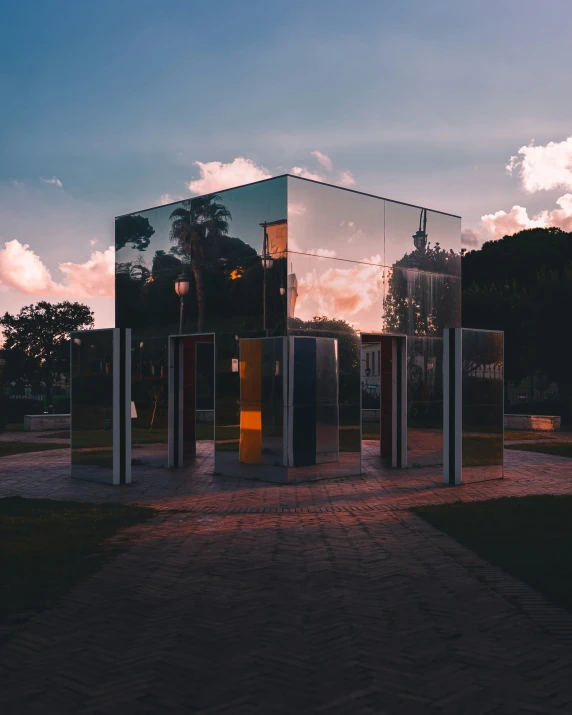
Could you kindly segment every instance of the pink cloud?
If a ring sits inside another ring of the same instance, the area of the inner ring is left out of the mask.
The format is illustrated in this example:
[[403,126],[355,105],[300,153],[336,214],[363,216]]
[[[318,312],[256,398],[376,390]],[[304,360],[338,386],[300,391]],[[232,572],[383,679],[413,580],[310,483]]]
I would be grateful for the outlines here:
[[183,200],[185,197],[178,195],[172,195],[168,193],[161,195],[158,205],[164,205],[172,203]]
[[331,172],[333,168],[333,164],[331,159],[328,156],[317,150],[310,152],[327,171]]
[[324,182],[325,180],[321,175],[314,173],[310,171],[304,167],[292,167],[290,173],[297,176],[319,182]]
[[226,163],[215,161],[205,163],[196,161],[195,165],[199,167],[201,175],[199,179],[188,181],[187,188],[196,195],[206,194],[265,179],[271,178],[271,174],[265,169],[256,165],[252,160],[237,156],[232,162]]
[[529,217],[526,208],[515,204],[509,213],[502,210],[495,213],[483,216],[481,220],[482,224],[489,234],[492,240],[497,240],[506,235],[511,235],[521,230],[530,228],[554,226],[559,227],[566,231],[572,231],[572,194],[566,194],[555,201],[561,208],[550,211],[545,210],[533,217]]
[[86,262],[80,264],[68,262],[60,264],[59,268],[65,274],[64,282],[60,283],[53,279],[49,270],[35,252],[30,249],[28,244],[21,244],[17,239],[5,243],[4,248],[0,250],[0,288],[9,289],[27,295],[35,295],[39,297],[58,296],[77,298],[114,295],[115,257],[113,246],[104,251],[94,251]]
[[348,187],[355,185],[356,181],[352,173],[348,170],[344,170],[339,173],[338,181],[340,185]]

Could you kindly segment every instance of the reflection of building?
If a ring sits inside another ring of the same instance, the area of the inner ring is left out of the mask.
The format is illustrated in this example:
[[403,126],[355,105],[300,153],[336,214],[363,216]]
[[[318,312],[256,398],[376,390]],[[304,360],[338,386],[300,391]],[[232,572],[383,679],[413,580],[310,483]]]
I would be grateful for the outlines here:
[[[128,481],[131,467],[150,465],[204,470],[206,464],[215,473],[281,481],[361,474],[364,459],[401,467],[444,462],[443,441],[445,393],[451,392],[445,371],[444,338],[447,329],[460,329],[460,218],[292,176],[283,176],[119,217],[116,222],[116,334],[103,346],[113,357],[106,377],[114,380],[123,400],[134,401],[137,418],[129,419],[130,409],[115,414],[120,480]],[[182,279],[189,290],[180,301],[173,285]],[[477,431],[486,411],[473,410],[473,426]],[[367,409],[374,417],[367,430],[362,430],[363,413]],[[481,383],[499,379],[483,372]],[[82,379],[89,383],[84,356]],[[132,437],[132,449],[125,446],[127,433]]]

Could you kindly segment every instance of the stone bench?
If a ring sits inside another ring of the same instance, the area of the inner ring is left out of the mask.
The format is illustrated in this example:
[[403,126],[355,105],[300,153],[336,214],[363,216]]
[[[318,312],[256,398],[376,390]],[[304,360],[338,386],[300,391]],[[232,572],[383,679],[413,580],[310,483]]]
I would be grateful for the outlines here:
[[532,415],[510,414],[504,414],[504,423],[505,429],[529,431],[560,431],[561,427],[561,416]]
[[33,432],[38,431],[47,431],[65,429],[70,429],[70,414],[40,414],[38,415],[24,415],[24,430]]

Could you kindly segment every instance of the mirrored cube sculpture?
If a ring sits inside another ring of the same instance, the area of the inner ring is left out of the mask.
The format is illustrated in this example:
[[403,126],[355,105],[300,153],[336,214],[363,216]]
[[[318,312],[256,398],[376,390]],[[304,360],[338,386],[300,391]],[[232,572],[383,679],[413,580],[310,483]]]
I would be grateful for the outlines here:
[[387,387],[378,393],[379,443],[375,448],[378,467],[386,451],[387,467],[439,465],[443,460],[443,330],[460,327],[460,221],[458,217],[288,175],[257,182],[116,218],[116,326],[132,329],[133,469],[173,466],[190,476],[211,473],[283,482],[361,474],[363,435],[375,427],[364,423],[363,337],[376,335],[376,378]]
[[71,477],[113,484],[128,484],[131,480],[131,366],[130,329],[104,329],[102,330],[75,331],[71,334]]

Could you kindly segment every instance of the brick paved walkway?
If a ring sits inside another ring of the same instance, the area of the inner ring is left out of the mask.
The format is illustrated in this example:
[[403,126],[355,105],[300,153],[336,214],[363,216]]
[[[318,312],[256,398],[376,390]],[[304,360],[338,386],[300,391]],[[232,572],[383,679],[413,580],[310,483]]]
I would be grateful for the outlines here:
[[140,468],[131,487],[115,488],[67,479],[68,452],[58,451],[0,459],[0,496],[12,494],[68,499],[135,501],[159,506],[164,512],[149,525],[135,528],[136,544],[49,610],[20,625],[1,652],[0,712],[82,714],[181,713],[221,714],[254,713],[322,713],[326,714],[439,713],[572,713],[572,617],[435,530],[405,510],[413,504],[520,494],[572,492],[571,461],[547,455],[506,451],[506,480],[451,488],[441,486],[439,470],[427,468],[383,474],[372,469],[366,476],[304,484],[278,485]]

